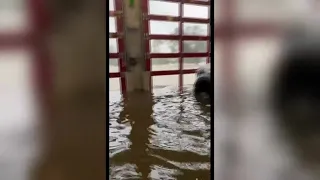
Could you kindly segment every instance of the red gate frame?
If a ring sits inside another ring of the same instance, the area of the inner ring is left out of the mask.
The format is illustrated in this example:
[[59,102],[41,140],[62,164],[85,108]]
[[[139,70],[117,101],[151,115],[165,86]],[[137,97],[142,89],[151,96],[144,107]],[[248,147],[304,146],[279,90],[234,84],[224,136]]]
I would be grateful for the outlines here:
[[118,58],[119,72],[109,73],[109,78],[120,78],[120,86],[121,92],[123,95],[126,91],[126,83],[125,76],[126,68],[124,62],[124,48],[125,50],[124,42],[124,38],[123,40],[124,35],[123,30],[124,32],[123,19],[123,5],[122,0],[113,0],[115,5],[115,9],[116,10],[112,11],[109,10],[109,17],[115,17],[116,19],[116,33],[110,33],[109,31],[109,38],[117,38],[118,46],[118,52],[116,53],[109,53],[109,58]]
[[[9,32],[3,33],[0,34],[0,50],[9,49],[26,49],[31,51],[33,55],[33,63],[35,67],[33,75],[35,79],[36,90],[42,101],[47,101],[51,89],[51,77],[49,53],[47,47],[45,43],[45,39],[51,23],[49,14],[46,8],[45,1],[43,0],[27,0],[26,2],[28,10],[28,22],[30,22],[30,28],[27,29],[27,32],[23,32],[18,34]],[[46,105],[46,102],[39,102],[43,105]]]
[[[182,86],[182,74],[187,74],[194,73],[195,69],[182,70],[182,57],[207,57],[207,62],[209,62],[209,58],[211,54],[209,45],[207,53],[182,53],[182,40],[207,40],[210,44],[210,35],[202,37],[196,36],[183,36],[181,32],[182,30],[181,22],[187,22],[210,23],[210,19],[200,19],[186,18],[182,17],[182,7],[184,3],[210,6],[210,2],[190,0],[166,0],[169,2],[180,2],[179,11],[179,17],[173,17],[153,15],[148,15],[148,4],[149,0],[142,0],[142,7],[144,19],[145,32],[149,33],[149,20],[168,20],[175,21],[180,23],[180,34],[176,36],[174,35],[148,35],[145,40],[146,48],[146,70],[151,71],[151,58],[166,58],[175,57],[179,58],[179,70],[167,71],[152,71],[150,76],[171,75],[179,74],[179,85]],[[50,28],[51,20],[46,7],[44,0],[27,0],[30,11],[30,15],[32,26],[31,32],[27,32],[24,34],[0,34],[0,49],[26,47],[32,47],[35,59],[36,71],[35,75],[41,92],[46,94],[50,92],[51,88],[51,76],[52,76],[49,52],[45,44],[44,46],[46,34]],[[237,23],[234,18],[235,6],[235,0],[222,0],[222,23],[215,26],[214,37],[220,39],[223,44],[223,69],[225,69],[227,81],[234,83],[232,75],[233,70],[232,66],[234,58],[231,52],[235,52],[233,44],[233,40],[243,36],[258,36],[262,34],[277,34],[279,28],[273,25],[264,23],[258,24],[245,25]],[[109,73],[109,78],[120,78],[121,82],[121,91],[126,92],[126,86],[124,73],[126,70],[123,57],[124,48],[123,33],[123,6],[121,0],[115,0],[115,11],[109,11],[109,17],[117,17],[117,33],[109,33],[109,37],[118,38],[119,53],[110,53],[110,58],[119,58],[119,64],[120,72],[116,73]],[[150,53],[149,39],[158,39],[179,40],[180,44],[180,52],[171,54],[164,54]],[[210,7],[209,12],[210,15]]]
[[[206,1],[190,0],[167,0],[164,2],[172,2],[179,3],[179,17],[159,15],[153,15],[149,14],[149,0],[142,0],[143,21],[144,27],[145,37],[146,65],[146,71],[150,72],[150,89],[152,89],[152,76],[175,75],[179,75],[179,87],[182,91],[183,83],[183,74],[191,74],[195,73],[196,69],[183,69],[183,58],[201,57],[205,57],[207,58],[206,62],[209,63],[210,59],[210,25],[210,0]],[[151,20],[168,21],[175,22],[179,22],[179,35],[150,35],[149,32],[150,28],[149,21]],[[150,53],[150,40],[179,40],[179,51],[176,53]],[[152,71],[151,68],[151,58],[179,58],[179,70],[174,70]],[[183,4],[200,5],[208,6],[209,15],[208,19],[188,18],[183,17]],[[208,31],[209,31],[207,36],[197,36],[183,35],[183,22],[208,24]],[[183,53],[183,40],[207,41],[207,51],[203,53]]]
[[[183,53],[181,44],[183,40],[207,40],[210,45],[211,27],[208,29],[208,36],[198,37],[200,36],[186,36],[182,35],[182,28],[181,24],[184,22],[205,23],[209,24],[211,19],[202,19],[186,18],[182,17],[183,9],[182,7],[184,3],[196,5],[205,5],[209,6],[209,14],[211,13],[210,6],[210,0],[206,1],[192,0],[166,0],[166,2],[173,2],[180,3],[179,10],[179,16],[177,17],[154,15],[149,15],[149,0],[142,0],[143,21],[145,34],[146,66],[146,71],[150,71],[151,74],[150,79],[150,88],[152,88],[151,76],[174,75],[179,75],[179,86],[182,87],[183,83],[183,74],[190,74],[195,73],[195,69],[190,69],[184,70],[182,61],[184,57],[207,57],[207,64],[211,56],[211,50],[209,45],[206,53]],[[233,72],[234,72],[233,61],[235,58],[235,41],[239,38],[248,36],[250,37],[266,35],[278,35],[281,29],[276,25],[264,22],[260,23],[242,24],[236,21],[234,14],[237,10],[235,8],[236,4],[235,0],[222,0],[221,9],[222,9],[221,20],[214,28],[214,38],[217,38],[222,44],[223,67],[224,76],[224,82],[228,82],[228,86],[225,90],[231,90],[236,84]],[[149,20],[158,20],[179,22],[179,35],[149,35]],[[151,39],[155,39],[178,40],[180,48],[178,53],[165,54],[159,53],[150,53],[150,46],[149,42]],[[151,58],[179,58],[179,70],[151,71]],[[121,60],[119,63],[121,69],[119,73],[110,73],[110,77],[120,77],[120,73],[124,72],[125,72],[125,68],[121,64]],[[120,6],[121,0],[117,1],[116,9],[121,13]],[[123,28],[122,22],[117,21],[118,30]],[[119,57],[121,54],[110,54],[110,57]],[[121,84],[125,86],[124,77],[122,77]],[[121,48],[124,48],[118,40],[119,44],[119,53]],[[109,15],[113,17],[115,13],[110,12]],[[123,87],[122,90],[124,92]]]
[[223,81],[225,85],[224,87],[225,97],[228,99],[233,98],[232,94],[236,91],[237,86],[234,72],[235,72],[234,66],[236,48],[235,45],[237,39],[244,37],[253,37],[267,35],[278,36],[282,29],[275,24],[262,22],[262,23],[238,23],[235,17],[237,2],[234,0],[221,0],[221,19],[217,25],[215,25],[214,34],[215,39],[219,39],[222,44],[222,62]]
[[50,57],[50,54],[46,39],[47,39],[50,32],[52,19],[51,14],[50,14],[45,0],[28,0],[29,4],[31,23],[32,28],[31,32],[30,41],[32,47],[32,51],[34,55],[34,60],[35,70],[34,77],[36,81],[37,89],[41,99],[41,104],[47,107],[51,104],[49,101],[51,95],[53,79],[52,64]]

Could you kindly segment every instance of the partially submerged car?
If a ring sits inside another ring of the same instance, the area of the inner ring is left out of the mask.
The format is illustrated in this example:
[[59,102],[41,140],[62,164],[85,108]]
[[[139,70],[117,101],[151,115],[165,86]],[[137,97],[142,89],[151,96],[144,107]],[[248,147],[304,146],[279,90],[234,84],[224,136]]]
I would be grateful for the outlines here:
[[210,63],[209,63],[198,68],[196,72],[196,80],[194,84],[194,93],[196,98],[199,99],[199,98],[204,99],[210,99],[212,91],[211,90],[211,70]]

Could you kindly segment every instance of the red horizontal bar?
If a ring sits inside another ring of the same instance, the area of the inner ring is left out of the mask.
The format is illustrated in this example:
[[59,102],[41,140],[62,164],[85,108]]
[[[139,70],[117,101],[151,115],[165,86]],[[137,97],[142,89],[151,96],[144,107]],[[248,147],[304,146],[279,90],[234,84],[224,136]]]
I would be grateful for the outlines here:
[[122,35],[116,32],[114,33],[110,33],[109,31],[109,38],[122,38]]
[[208,53],[210,57],[210,53],[206,52],[203,53],[182,53],[182,56],[180,57],[187,58],[191,58],[204,57],[208,57]]
[[[166,0],[164,1],[160,1],[163,2],[170,2],[181,3],[185,3],[197,5],[204,5],[209,6],[210,4],[210,0],[206,1],[189,0]],[[154,0],[152,1],[156,1],[158,0]]]
[[230,34],[231,32],[233,35],[240,36],[251,36],[276,34],[280,32],[281,30],[281,28],[277,27],[277,26],[265,23],[255,24],[257,23],[253,24],[238,24],[234,25],[231,27],[230,25],[220,24],[216,25],[214,31],[214,36],[219,38],[220,37],[228,37]]
[[188,0],[176,0],[178,1],[182,1],[184,3],[198,5],[210,6],[210,0],[206,1],[202,1]]
[[[180,74],[180,70],[168,70],[166,71],[152,71],[151,74],[152,76],[156,76],[171,75],[176,75]],[[188,69],[184,70],[181,70],[182,74],[191,74],[195,73],[197,69]],[[112,72],[114,73],[109,73],[109,78],[120,78],[121,76],[120,72]]]
[[6,48],[19,47],[29,45],[32,43],[30,38],[31,37],[25,34],[0,34],[0,48]]
[[193,18],[177,17],[171,16],[155,15],[151,15],[151,14],[147,16],[147,19],[150,20],[167,21],[183,22],[198,23],[203,23],[208,24],[210,23],[210,19],[205,19]]
[[208,57],[208,53],[204,52],[206,53],[150,53],[150,58],[176,58],[180,57],[184,58],[199,57]]
[[114,73],[109,73],[109,78],[120,78],[121,76],[120,72],[112,72]]
[[280,28],[275,25],[269,24],[246,24],[242,25],[237,25],[238,28],[239,26],[239,30],[236,30],[235,32],[240,35],[249,35],[270,34],[275,34],[280,32]]
[[109,53],[109,58],[120,58],[120,53]]
[[150,58],[176,58],[180,57],[180,53],[150,53]]
[[182,35],[183,36],[175,35],[148,35],[147,39],[148,37],[149,39],[164,40],[186,40],[203,41],[210,40],[210,37],[208,36],[198,36]]
[[151,72],[151,76],[157,76],[172,75],[179,75],[180,73],[183,74],[192,74],[196,72],[196,69],[188,69],[186,70],[181,70],[183,71],[178,70],[174,70],[160,71],[153,71]]
[[116,16],[116,15],[115,11],[109,11],[109,17]]
[[122,14],[122,11],[109,11],[109,17],[113,17],[118,16]]

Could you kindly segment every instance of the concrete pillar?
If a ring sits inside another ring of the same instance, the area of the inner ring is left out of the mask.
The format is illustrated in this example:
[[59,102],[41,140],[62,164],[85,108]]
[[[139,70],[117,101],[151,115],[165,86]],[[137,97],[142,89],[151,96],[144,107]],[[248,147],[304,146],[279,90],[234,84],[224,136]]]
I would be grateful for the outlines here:
[[146,67],[145,66],[146,63],[145,52],[143,37],[144,32],[142,20],[141,0],[123,0],[124,10],[124,25],[125,31],[124,29],[125,47],[125,55],[124,59],[127,70],[126,74],[127,90],[128,92],[137,91],[149,91],[149,79],[150,73],[145,71]]

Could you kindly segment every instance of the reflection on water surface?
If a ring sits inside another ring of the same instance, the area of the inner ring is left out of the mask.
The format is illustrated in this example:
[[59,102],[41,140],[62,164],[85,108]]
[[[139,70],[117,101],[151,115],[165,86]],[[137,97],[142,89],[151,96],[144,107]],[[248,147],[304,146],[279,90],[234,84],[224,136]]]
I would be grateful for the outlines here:
[[180,94],[175,90],[164,89],[155,90],[153,96],[147,93],[137,93],[129,94],[128,99],[124,100],[114,92],[110,92],[110,96],[109,129],[110,127],[109,142],[110,172],[111,179],[129,179],[133,178],[142,179],[197,179],[210,179],[210,106],[204,106],[195,101],[190,88],[186,88],[185,93]]

